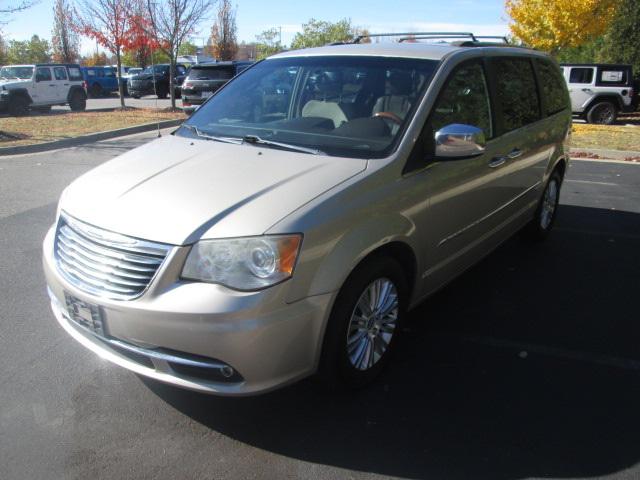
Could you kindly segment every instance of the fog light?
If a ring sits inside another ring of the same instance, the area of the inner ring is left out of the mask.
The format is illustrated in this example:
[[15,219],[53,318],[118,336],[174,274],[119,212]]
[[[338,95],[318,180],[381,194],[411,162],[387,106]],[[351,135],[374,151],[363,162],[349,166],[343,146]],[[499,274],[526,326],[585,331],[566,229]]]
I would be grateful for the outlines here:
[[221,374],[226,378],[230,378],[232,375],[233,377],[234,372],[233,368],[229,366],[223,366],[221,369]]

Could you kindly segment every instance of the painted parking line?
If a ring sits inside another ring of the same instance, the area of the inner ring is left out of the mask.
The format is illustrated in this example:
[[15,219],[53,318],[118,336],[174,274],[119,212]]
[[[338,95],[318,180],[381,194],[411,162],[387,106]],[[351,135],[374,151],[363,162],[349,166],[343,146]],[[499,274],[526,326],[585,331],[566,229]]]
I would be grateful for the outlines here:
[[608,182],[604,182],[587,180],[583,180],[567,179],[566,182],[576,183],[589,184],[599,185],[612,186],[620,186],[619,184]]
[[531,353],[559,359],[576,361],[601,366],[617,368],[627,370],[640,370],[640,360],[631,359],[602,354],[581,351],[515,341],[491,337],[464,337],[463,341],[476,344],[497,348],[518,351],[520,358],[527,358]]

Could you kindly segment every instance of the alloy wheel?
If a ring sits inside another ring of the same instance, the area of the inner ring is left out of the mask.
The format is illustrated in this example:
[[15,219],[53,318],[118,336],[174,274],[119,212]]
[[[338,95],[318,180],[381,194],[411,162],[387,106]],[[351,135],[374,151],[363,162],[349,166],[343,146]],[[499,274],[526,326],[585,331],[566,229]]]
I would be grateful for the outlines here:
[[545,231],[551,225],[558,201],[558,182],[556,178],[552,178],[547,185],[542,202],[542,206],[540,214],[540,225]]
[[399,303],[398,290],[392,281],[387,278],[378,278],[368,285],[358,299],[351,316],[347,333],[347,351],[350,363],[355,368],[362,371],[370,369],[379,361],[388,349],[397,324],[399,312]]

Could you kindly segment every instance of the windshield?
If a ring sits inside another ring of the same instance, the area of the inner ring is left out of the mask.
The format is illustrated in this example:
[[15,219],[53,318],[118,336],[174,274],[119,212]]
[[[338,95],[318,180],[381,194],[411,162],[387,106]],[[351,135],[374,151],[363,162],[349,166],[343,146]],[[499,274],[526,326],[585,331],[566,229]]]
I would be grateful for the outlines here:
[[32,78],[33,72],[33,66],[8,66],[0,68],[0,77],[9,78],[28,79]]
[[176,134],[191,137],[201,135],[241,139],[255,136],[265,140],[314,149],[330,155],[364,158],[379,158],[387,155],[393,150],[410,119],[437,66],[437,61],[415,59],[345,56],[329,57],[300,57],[266,60],[247,70],[229,83],[193,114]]
[[188,75],[190,80],[226,80],[231,79],[234,75],[234,69],[231,65],[226,67],[192,67]]
[[150,66],[146,68],[142,71],[142,74],[148,74],[150,75],[155,73],[157,75],[161,75],[168,71],[169,66],[163,65],[155,65],[154,67]]

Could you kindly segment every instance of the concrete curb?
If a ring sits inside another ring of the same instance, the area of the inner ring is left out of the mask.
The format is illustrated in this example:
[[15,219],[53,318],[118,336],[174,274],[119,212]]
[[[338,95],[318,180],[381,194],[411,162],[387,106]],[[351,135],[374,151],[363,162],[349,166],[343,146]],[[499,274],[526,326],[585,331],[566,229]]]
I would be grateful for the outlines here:
[[601,158],[601,159],[586,158],[576,157],[574,158],[570,157],[571,162],[577,161],[590,162],[595,162],[610,163],[617,164],[636,165],[640,165],[640,162],[627,161],[623,160],[617,160]]
[[155,130],[159,127],[161,129],[180,125],[184,120],[178,119],[176,120],[167,120],[159,122],[150,123],[119,129],[95,133],[72,138],[37,144],[0,148],[0,156],[4,156],[34,153],[71,147],[108,139]]
[[[572,147],[570,153],[574,154],[583,152],[597,155],[603,159],[620,160],[624,161],[625,158],[630,157],[636,157],[640,156],[640,152],[634,151],[615,150],[607,149],[585,148],[576,147]],[[575,158],[581,158],[580,156]]]

